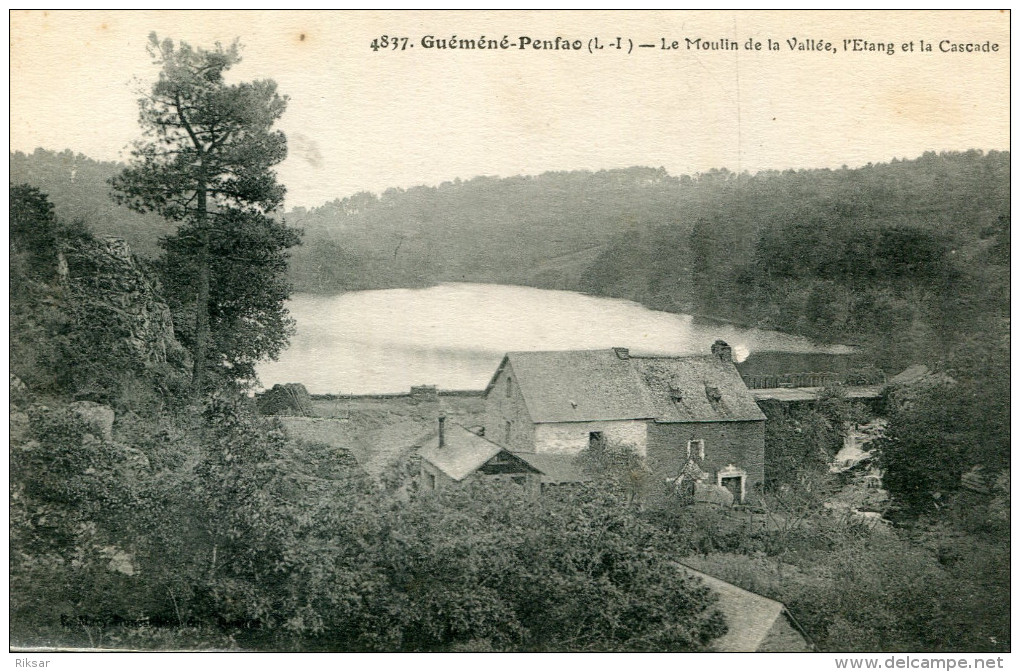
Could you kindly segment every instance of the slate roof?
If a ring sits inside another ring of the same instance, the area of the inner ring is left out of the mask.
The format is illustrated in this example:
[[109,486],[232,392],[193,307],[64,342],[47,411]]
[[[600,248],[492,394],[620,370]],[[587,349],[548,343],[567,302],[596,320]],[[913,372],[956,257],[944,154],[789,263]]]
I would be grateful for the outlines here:
[[545,423],[653,419],[662,423],[766,420],[733,364],[722,362],[717,356],[632,356],[622,359],[610,350],[508,352],[485,390],[488,395],[502,371],[509,366],[521,391],[531,419],[534,423]]
[[589,480],[589,476],[576,464],[575,456],[564,454],[538,454],[508,451],[457,424],[448,422],[445,431],[445,446],[438,448],[438,433],[434,430],[424,440],[424,445],[419,451],[419,455],[456,481],[460,481],[475,472],[495,456],[504,451],[539,472],[541,482],[552,484],[571,483]]
[[655,418],[656,408],[644,383],[629,359],[620,359],[613,350],[577,350],[573,351],[508,352],[486,391],[491,391],[493,383],[508,361],[523,396],[532,421],[538,423],[649,419]]
[[560,454],[543,454],[514,452],[513,455],[527,463],[541,473],[540,482],[550,484],[573,483],[590,480],[589,476],[577,465],[574,455]]
[[675,357],[635,357],[630,360],[640,373],[656,404],[655,420],[661,423],[765,420],[766,416],[761,411],[733,364],[724,362],[714,355]]
[[[727,621],[728,629],[726,634],[712,641],[713,648],[720,652],[755,652],[761,648],[771,630],[779,619],[786,618],[786,608],[782,603],[746,590],[715,577],[693,569],[685,565],[681,565],[683,570],[699,578],[720,597],[716,605]],[[805,649],[810,647],[805,637]]]
[[438,434],[434,434],[419,452],[421,457],[434,465],[454,480],[459,481],[471,474],[493,457],[503,450],[501,447],[483,438],[452,422],[448,422],[445,429],[445,444],[441,449],[438,445]]

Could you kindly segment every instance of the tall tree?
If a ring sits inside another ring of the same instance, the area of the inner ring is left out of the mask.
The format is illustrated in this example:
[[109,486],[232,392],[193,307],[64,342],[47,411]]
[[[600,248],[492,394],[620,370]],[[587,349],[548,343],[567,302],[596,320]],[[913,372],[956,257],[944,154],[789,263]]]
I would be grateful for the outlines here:
[[[287,279],[288,249],[300,241],[298,232],[279,221],[256,213],[227,211],[209,234],[209,353],[216,358],[209,363],[208,372],[223,382],[254,380],[256,363],[268,357],[275,358],[287,344],[294,323],[283,306],[290,293],[290,285]],[[180,325],[176,334],[183,344],[193,346],[196,334],[187,327],[194,324],[196,280],[200,275],[197,263],[201,238],[193,225],[185,223],[176,234],[162,240],[164,254],[159,264],[165,292]]]
[[111,180],[115,200],[141,212],[153,211],[180,225],[177,236],[189,239],[189,249],[193,253],[194,327],[190,340],[194,362],[193,391],[199,395],[207,385],[207,369],[221,361],[224,353],[211,352],[210,316],[215,309],[210,292],[211,270],[214,264],[214,236],[240,220],[265,222],[265,216],[281,205],[286,189],[277,183],[273,167],[286,157],[286,140],[282,132],[271,129],[286,108],[287,98],[278,94],[276,83],[268,79],[227,85],[223,73],[240,61],[238,41],[225,48],[218,42],[214,50],[194,48],[184,42],[161,40],[152,32],[147,50],[162,70],[151,90],[139,100],[143,138],[135,143],[129,167]]

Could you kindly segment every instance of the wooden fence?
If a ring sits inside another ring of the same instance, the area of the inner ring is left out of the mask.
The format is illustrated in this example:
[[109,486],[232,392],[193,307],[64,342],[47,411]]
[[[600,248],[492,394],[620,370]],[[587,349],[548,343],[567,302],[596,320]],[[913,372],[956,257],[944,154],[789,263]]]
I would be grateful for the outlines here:
[[851,385],[856,386],[882,384],[886,383],[884,374],[880,372],[874,372],[864,373],[856,372],[844,374],[832,372],[802,372],[798,373],[756,375],[741,375],[748,389],[819,387],[833,385]]

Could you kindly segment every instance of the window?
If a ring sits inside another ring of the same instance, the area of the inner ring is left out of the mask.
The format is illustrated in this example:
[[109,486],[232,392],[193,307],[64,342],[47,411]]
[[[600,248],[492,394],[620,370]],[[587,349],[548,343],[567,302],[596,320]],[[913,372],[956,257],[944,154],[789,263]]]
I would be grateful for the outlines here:
[[435,475],[430,473],[426,473],[426,486],[428,490],[436,490],[436,479]]
[[687,456],[689,459],[693,457],[699,460],[705,460],[705,455],[704,440],[697,439],[688,441],[687,446]]
[[508,445],[510,443],[511,435],[511,422],[506,420],[505,427],[505,441]]
[[512,476],[511,481],[515,484],[525,487],[527,478],[526,476]]
[[595,449],[603,447],[604,443],[604,437],[603,432],[598,431],[594,432],[589,432],[589,449]]
[[506,379],[506,397],[509,398],[512,396],[512,378],[508,376]]

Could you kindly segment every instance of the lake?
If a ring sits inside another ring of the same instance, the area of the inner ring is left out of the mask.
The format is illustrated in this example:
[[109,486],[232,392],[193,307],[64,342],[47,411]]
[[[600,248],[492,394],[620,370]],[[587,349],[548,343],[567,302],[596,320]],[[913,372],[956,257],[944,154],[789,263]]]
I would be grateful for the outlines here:
[[626,300],[595,297],[570,292],[501,285],[450,283],[427,288],[361,291],[332,296],[295,294],[287,305],[297,324],[297,333],[278,361],[262,364],[257,371],[265,388],[277,383],[300,382],[312,393],[364,394],[408,391],[412,385],[434,384],[443,389],[483,389],[506,351],[522,350],[600,349],[616,346],[629,347],[634,354],[707,354],[713,341],[720,338],[732,345],[735,359],[742,361],[754,353],[774,352],[816,354],[848,352],[846,347],[816,347],[805,339],[776,332],[703,322],[687,315],[658,312]]

